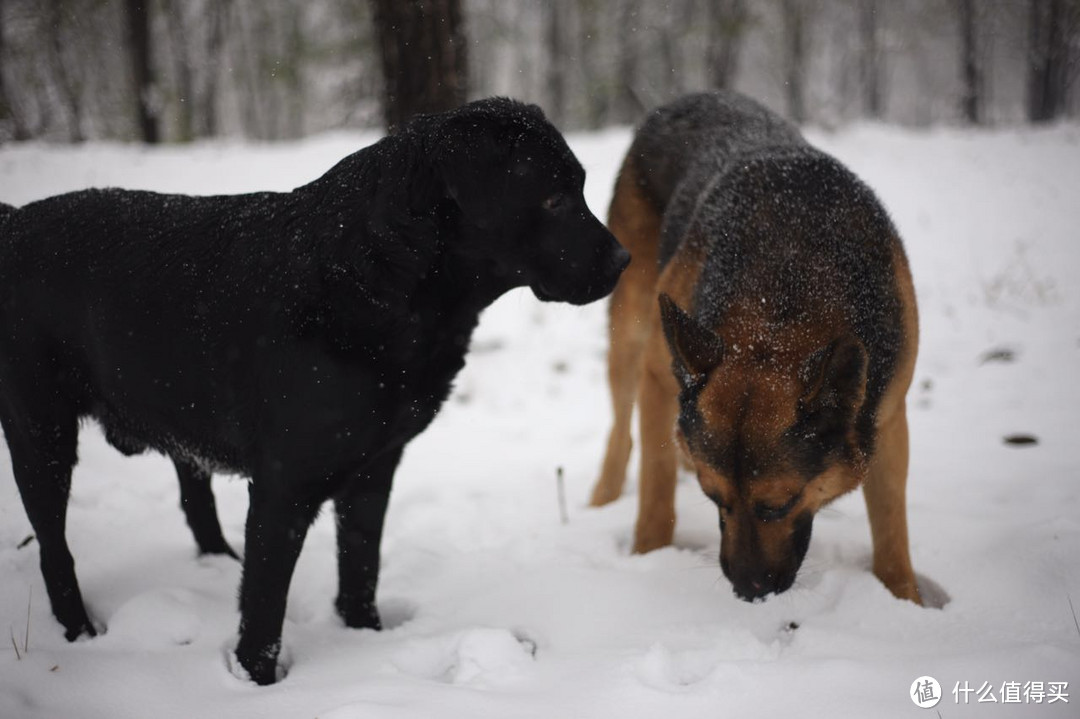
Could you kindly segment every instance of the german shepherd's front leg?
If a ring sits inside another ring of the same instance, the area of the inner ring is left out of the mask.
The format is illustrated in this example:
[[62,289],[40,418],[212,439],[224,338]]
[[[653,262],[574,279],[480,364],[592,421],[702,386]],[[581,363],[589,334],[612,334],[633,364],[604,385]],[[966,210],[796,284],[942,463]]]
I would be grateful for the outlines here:
[[600,475],[590,499],[590,506],[601,506],[617,499],[622,491],[632,446],[631,423],[635,399],[638,394],[646,345],[651,327],[650,316],[656,312],[660,218],[652,204],[644,196],[632,161],[628,159],[620,172],[609,214],[609,227],[618,240],[631,254],[631,262],[620,277],[610,301],[608,377],[613,413],[613,422]]
[[671,370],[671,357],[663,338],[658,317],[654,321],[655,327],[646,350],[645,366],[640,387],[641,461],[639,489],[639,511],[635,534],[634,553],[643,553],[671,544],[675,525],[675,494],[677,459],[674,429],[678,412],[677,389]]
[[612,297],[610,317],[610,344],[608,360],[608,378],[612,401],[613,420],[600,476],[593,490],[590,501],[590,506],[601,506],[616,500],[620,496],[625,482],[627,466],[632,447],[631,426],[635,397],[638,392],[642,373],[643,358],[647,335],[642,326],[649,327],[641,318],[648,317],[649,299],[656,301],[654,288],[636,286],[628,275],[635,267],[632,261],[631,267],[619,282]]
[[908,468],[908,430],[905,404],[901,404],[879,429],[877,446],[863,489],[871,527],[873,546],[873,572],[896,597],[922,604],[910,557],[906,516],[906,484]]

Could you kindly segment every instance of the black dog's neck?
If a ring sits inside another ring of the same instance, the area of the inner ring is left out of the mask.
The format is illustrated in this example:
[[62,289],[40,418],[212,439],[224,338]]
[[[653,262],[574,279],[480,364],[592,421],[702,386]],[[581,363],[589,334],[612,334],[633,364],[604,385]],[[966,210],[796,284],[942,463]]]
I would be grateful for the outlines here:
[[500,270],[493,261],[466,255],[461,245],[475,245],[468,238],[484,230],[470,226],[448,194],[433,160],[430,138],[413,132],[390,136],[343,159],[320,178],[294,191],[303,213],[313,216],[336,218],[334,236],[312,238],[327,265],[338,274],[343,289],[378,306],[407,311],[410,317],[386,317],[388,327],[422,316],[421,335],[434,344],[450,346],[467,345],[480,313],[506,291],[525,284],[525,279]]

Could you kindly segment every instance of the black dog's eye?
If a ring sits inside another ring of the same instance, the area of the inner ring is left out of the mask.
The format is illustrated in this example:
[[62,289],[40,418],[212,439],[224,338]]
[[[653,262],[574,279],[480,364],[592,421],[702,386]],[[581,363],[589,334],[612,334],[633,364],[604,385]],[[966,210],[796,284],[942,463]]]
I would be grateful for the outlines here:
[[782,519],[789,514],[801,498],[800,493],[791,497],[783,506],[775,507],[764,504],[760,504],[755,505],[754,512],[758,519],[765,522],[778,520]]
[[550,211],[555,211],[565,206],[568,201],[568,197],[563,193],[556,193],[545,200],[542,204],[543,209]]

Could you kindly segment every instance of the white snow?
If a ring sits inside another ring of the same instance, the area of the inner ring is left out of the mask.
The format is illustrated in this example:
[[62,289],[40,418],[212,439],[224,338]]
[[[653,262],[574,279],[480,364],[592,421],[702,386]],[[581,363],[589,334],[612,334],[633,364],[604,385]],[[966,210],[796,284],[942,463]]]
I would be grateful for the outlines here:
[[[264,689],[234,678],[225,659],[235,639],[240,566],[226,558],[199,558],[178,506],[178,487],[170,464],[158,455],[122,459],[91,424],[83,430],[67,530],[88,610],[108,631],[94,640],[67,643],[49,610],[34,543],[16,548],[31,532],[13,481],[6,448],[0,451],[0,628],[20,649],[0,637],[0,718],[318,717],[328,719],[440,717],[896,717],[920,715],[908,695],[914,678],[931,674],[943,685],[940,717],[1070,717],[1080,715],[1080,628],[1071,607],[1080,607],[1080,129],[917,132],[864,124],[833,134],[811,131],[810,139],[845,162],[880,194],[906,241],[920,302],[921,355],[909,400],[912,438],[909,508],[912,556],[925,593],[942,608],[922,608],[895,599],[869,572],[870,544],[865,509],[856,492],[819,514],[810,548],[795,588],[753,606],[736,599],[717,566],[718,534],[716,513],[689,475],[679,484],[676,546],[638,557],[628,552],[636,509],[635,469],[624,499],[599,511],[584,506],[599,464],[610,417],[605,377],[605,302],[582,308],[540,304],[526,291],[511,293],[485,313],[454,394],[428,432],[411,444],[399,469],[388,519],[378,600],[388,628],[380,633],[344,629],[331,608],[336,582],[332,520],[324,513],[309,535],[290,591],[284,637],[287,678]],[[110,185],[201,194],[290,188],[313,178],[373,136],[337,134],[286,145],[209,144],[154,150],[100,143],[80,147],[12,146],[0,148],[0,200],[17,204],[71,189]],[[620,129],[569,138],[589,173],[586,198],[601,216],[631,132]],[[237,478],[214,478],[226,538],[241,550],[247,488]],[[1068,682],[1069,704],[1002,704],[1004,684]],[[997,705],[957,704],[951,690],[966,683],[974,690],[991,683]],[[556,468],[564,467],[569,523],[559,521]],[[1006,446],[1004,435],[1034,434],[1035,447]],[[994,361],[988,351],[1011,349],[1014,362]]]

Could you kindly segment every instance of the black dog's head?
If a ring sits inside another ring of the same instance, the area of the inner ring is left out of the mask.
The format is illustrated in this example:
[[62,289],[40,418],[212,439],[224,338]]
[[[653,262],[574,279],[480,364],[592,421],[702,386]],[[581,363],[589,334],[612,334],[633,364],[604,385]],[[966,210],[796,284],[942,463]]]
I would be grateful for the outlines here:
[[447,196],[456,204],[458,233],[452,251],[490,266],[513,286],[528,285],[540,300],[585,304],[611,293],[630,256],[588,208],[583,195],[585,172],[558,131],[546,119],[538,107],[501,98],[473,102],[457,110],[420,121]]

